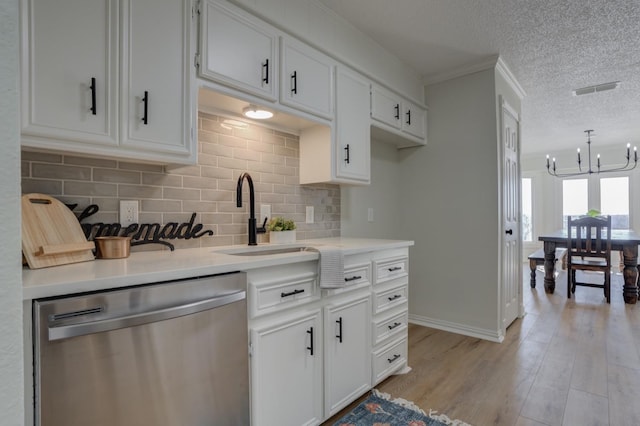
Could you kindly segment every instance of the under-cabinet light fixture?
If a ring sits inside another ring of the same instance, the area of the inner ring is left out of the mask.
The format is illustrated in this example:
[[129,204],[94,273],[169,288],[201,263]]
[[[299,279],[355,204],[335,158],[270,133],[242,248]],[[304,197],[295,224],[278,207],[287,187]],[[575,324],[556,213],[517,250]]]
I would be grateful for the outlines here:
[[250,105],[243,109],[243,113],[246,117],[254,119],[268,119],[273,117],[273,112],[255,105]]

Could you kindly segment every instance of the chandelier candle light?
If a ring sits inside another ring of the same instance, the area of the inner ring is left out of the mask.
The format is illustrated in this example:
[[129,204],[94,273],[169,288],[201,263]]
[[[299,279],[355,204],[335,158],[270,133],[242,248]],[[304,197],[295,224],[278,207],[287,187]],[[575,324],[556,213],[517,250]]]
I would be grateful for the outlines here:
[[610,172],[626,171],[633,170],[637,165],[638,158],[637,153],[637,147],[634,147],[634,161],[632,166],[630,166],[630,144],[627,144],[626,163],[624,166],[602,170],[600,160],[600,154],[597,154],[597,170],[592,170],[591,159],[591,134],[594,130],[584,130],[587,134],[588,156],[588,170],[583,171],[581,161],[580,148],[577,149],[577,160],[579,172],[571,173],[556,173],[556,159],[552,158],[552,166],[550,163],[548,154],[546,157],[546,167],[549,174],[558,177],[570,177],[574,176],[596,174]]

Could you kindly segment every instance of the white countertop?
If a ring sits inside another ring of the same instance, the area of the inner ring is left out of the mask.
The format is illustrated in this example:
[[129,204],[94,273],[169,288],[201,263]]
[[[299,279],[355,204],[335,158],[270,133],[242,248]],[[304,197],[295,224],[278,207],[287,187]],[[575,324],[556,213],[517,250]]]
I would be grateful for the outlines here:
[[299,241],[295,244],[284,245],[262,244],[255,246],[233,246],[186,249],[178,249],[174,251],[152,251],[132,253],[127,259],[104,259],[32,270],[26,267],[23,271],[23,300],[27,300],[143,284],[237,271],[245,271],[261,267],[281,265],[318,259],[318,253],[313,251],[300,251],[280,254],[241,256],[222,253],[221,251],[242,249],[255,250],[296,246],[334,246],[342,248],[345,255],[388,249],[408,247],[414,245],[413,241],[357,238],[328,238]]

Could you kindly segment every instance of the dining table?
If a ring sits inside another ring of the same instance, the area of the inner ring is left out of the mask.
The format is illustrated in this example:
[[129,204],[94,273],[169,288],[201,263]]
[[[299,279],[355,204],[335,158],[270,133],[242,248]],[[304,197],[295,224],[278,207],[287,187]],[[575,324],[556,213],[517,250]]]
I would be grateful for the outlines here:
[[[622,260],[623,268],[622,273],[624,281],[623,288],[623,296],[625,303],[634,304],[638,302],[638,246],[640,243],[640,235],[632,229],[613,229],[611,232],[611,249],[622,253]],[[548,234],[539,235],[538,240],[543,242],[544,246],[544,268],[545,272],[544,281],[544,287],[546,292],[552,294],[555,289],[555,251],[557,247],[569,247],[567,228]],[[575,246],[576,240],[572,239],[571,244]]]

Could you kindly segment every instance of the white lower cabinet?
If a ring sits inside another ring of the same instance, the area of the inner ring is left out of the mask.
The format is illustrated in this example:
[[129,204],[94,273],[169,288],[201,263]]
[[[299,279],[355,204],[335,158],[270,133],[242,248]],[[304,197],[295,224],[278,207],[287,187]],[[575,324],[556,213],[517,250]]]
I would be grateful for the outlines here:
[[309,311],[297,313],[275,322],[256,325],[251,332],[252,426],[265,425],[294,426],[319,424],[323,420],[322,403],[322,325],[320,308]]
[[369,353],[371,347],[369,314],[370,310],[370,291],[359,293],[352,297],[342,297],[338,300],[324,307],[325,335],[325,416],[329,418],[371,387],[371,367]]
[[344,272],[345,287],[337,289],[319,289],[317,260],[267,267],[247,271],[251,365],[251,388],[252,426],[284,426],[317,425],[335,414],[390,375],[397,373],[407,366],[408,296],[408,248],[359,253],[346,256]]

